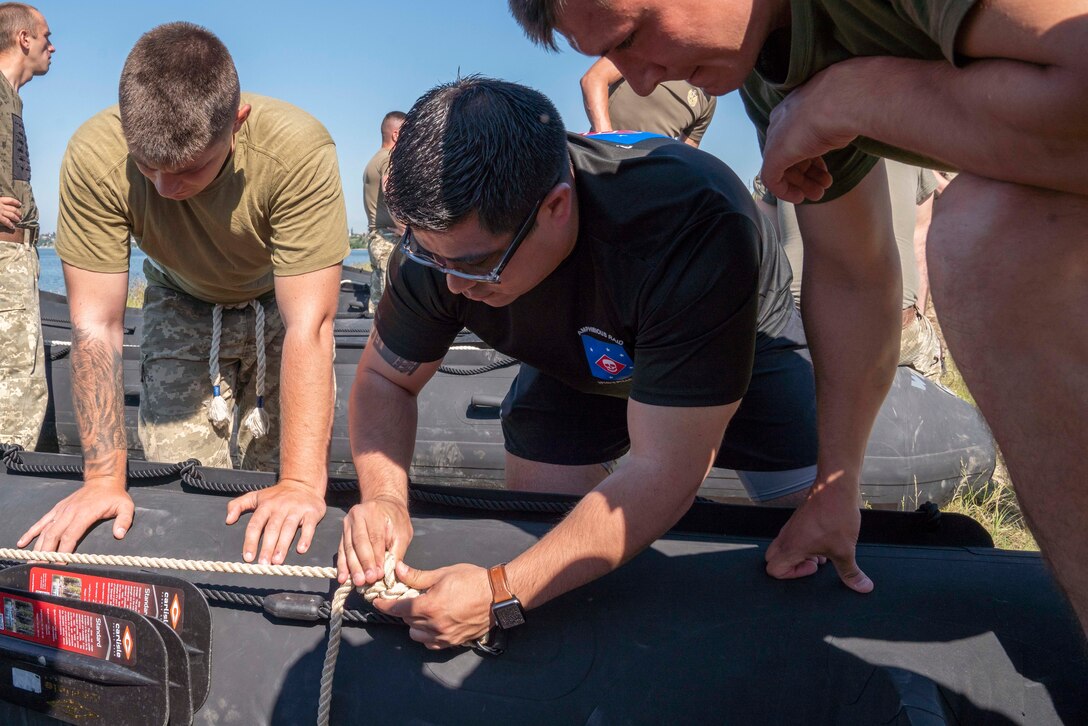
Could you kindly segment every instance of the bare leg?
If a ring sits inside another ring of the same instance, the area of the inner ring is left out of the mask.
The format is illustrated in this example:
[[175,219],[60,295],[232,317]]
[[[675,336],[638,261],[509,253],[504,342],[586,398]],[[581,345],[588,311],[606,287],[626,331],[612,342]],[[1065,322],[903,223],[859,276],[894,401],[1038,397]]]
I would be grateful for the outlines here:
[[567,466],[548,464],[528,460],[506,453],[506,488],[513,490],[579,495],[583,495],[590,491],[610,473],[610,462],[583,466]]
[[1083,424],[1088,405],[1088,254],[1088,198],[960,175],[942,196],[928,238],[931,281],[935,305],[953,355],[1003,451],[1015,487],[1034,534],[1085,628],[1088,624],[1088,531],[1083,522],[1088,508],[1088,483],[1083,472],[1088,461],[1088,428]]
[[916,208],[916,222],[914,238],[914,259],[918,273],[918,282],[916,306],[923,315],[926,311],[930,290],[929,276],[926,255],[926,242],[932,218],[935,197],[931,196]]

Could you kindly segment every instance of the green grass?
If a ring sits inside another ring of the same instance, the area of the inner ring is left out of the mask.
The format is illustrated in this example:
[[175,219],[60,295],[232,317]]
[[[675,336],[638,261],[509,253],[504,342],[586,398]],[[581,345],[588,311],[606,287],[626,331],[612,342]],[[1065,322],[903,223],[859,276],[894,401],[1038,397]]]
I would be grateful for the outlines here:
[[997,547],[1002,549],[1038,551],[1039,547],[1028,528],[1003,462],[999,456],[998,466],[991,481],[978,485],[961,484],[950,503],[944,508],[947,512],[965,514],[976,520],[988,530]]
[[[998,548],[1016,550],[1039,550],[1038,546],[1028,527],[1018,502],[1012,482],[999,451],[995,473],[989,481],[981,482],[971,481],[965,476],[950,503],[944,507],[945,511],[967,515],[979,522],[988,530]],[[946,353],[946,370],[940,382],[960,397],[976,406],[975,402],[951,356]]]
[[126,307],[133,308],[142,308],[147,285],[145,280],[140,279],[133,282],[130,286],[126,303]]

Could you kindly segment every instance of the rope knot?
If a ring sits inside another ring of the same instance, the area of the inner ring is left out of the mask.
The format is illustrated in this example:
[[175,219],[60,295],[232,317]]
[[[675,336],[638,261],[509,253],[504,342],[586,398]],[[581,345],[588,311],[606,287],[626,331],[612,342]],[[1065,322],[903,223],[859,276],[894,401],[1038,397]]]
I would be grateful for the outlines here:
[[4,443],[0,445],[0,459],[9,469],[13,464],[18,465],[22,464],[22,460],[20,454],[24,449],[20,444]]
[[358,589],[367,602],[372,602],[376,599],[397,600],[417,597],[421,592],[409,587],[396,579],[395,572],[396,559],[391,552],[386,552],[384,563],[384,577],[368,587]]

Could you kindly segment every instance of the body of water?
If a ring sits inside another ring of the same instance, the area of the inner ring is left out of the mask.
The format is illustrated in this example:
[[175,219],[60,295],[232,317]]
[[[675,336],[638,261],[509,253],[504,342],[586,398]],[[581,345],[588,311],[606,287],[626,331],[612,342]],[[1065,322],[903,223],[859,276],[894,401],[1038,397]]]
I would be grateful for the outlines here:
[[[52,292],[66,294],[61,264],[54,248],[48,247],[39,247],[39,252],[41,267],[39,282],[39,288],[44,291]],[[143,280],[142,268],[146,255],[134,246],[131,252],[129,278],[130,285],[137,280]],[[355,266],[361,266],[369,263],[369,256],[366,249],[353,249],[344,264]]]

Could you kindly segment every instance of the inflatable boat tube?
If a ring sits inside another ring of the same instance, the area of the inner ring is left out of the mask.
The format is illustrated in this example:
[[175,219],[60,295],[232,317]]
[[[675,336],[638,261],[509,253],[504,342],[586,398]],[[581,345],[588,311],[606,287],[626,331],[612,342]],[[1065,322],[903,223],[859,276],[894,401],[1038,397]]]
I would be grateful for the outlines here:
[[[1038,555],[987,548],[976,527],[963,518],[865,510],[858,559],[877,587],[865,597],[845,589],[828,566],[812,578],[779,582],[763,574],[763,555],[774,528],[760,532],[762,509],[699,502],[677,528],[617,571],[528,613],[527,624],[511,632],[501,656],[465,649],[430,651],[411,641],[402,625],[360,622],[346,624],[332,690],[332,722],[438,724],[788,723],[795,724],[1088,724],[1088,657],[1079,628]],[[211,607],[210,692],[193,717],[196,724],[293,724],[314,722],[327,623],[274,617],[240,602],[285,592],[308,593],[327,601],[334,583],[315,579],[173,572],[207,592],[238,594],[238,603],[210,600]],[[405,561],[426,569],[462,562],[489,565],[512,558],[538,539],[559,515],[513,511],[562,499],[484,490],[463,491],[457,506],[421,501],[420,493],[440,496],[448,487],[413,489],[413,540]],[[130,480],[137,509],[133,527],[121,542],[102,523],[81,542],[78,551],[237,561],[245,525],[224,526],[225,497],[199,491],[174,476],[148,469]],[[57,455],[8,453],[9,466],[0,474],[0,544],[8,547],[47,508],[79,487],[78,459]],[[332,565],[340,530],[341,509],[335,495],[307,555],[290,554],[289,564]],[[0,703],[0,724],[53,723],[19,706]],[[241,485],[270,485],[272,476],[220,471]],[[898,533],[900,544],[873,544],[864,533]],[[364,622],[369,609],[354,592],[347,605]],[[740,522],[742,535],[727,531]]]
[[[977,410],[942,387],[905,368],[900,368],[876,421],[868,445],[862,475],[862,496],[872,506],[910,511],[927,501],[945,504],[962,483],[987,482],[996,464],[995,447],[987,426]],[[414,481],[502,487],[505,454],[498,409],[519,366],[466,331],[458,338],[438,373],[420,394],[417,442],[411,472]],[[354,477],[347,431],[347,405],[356,365],[368,338],[372,321],[361,316],[369,291],[366,274],[345,268],[338,316],[335,321],[337,397],[329,464],[330,476]],[[42,292],[43,332],[47,347],[47,372],[50,385],[50,408],[40,450],[79,454],[80,448],[70,389],[70,325],[65,297]],[[130,457],[143,458],[135,428],[141,388],[139,346],[142,322],[139,309],[127,311],[124,347],[125,414]],[[714,468],[699,493],[723,501],[746,502],[745,492],[734,471]]]

